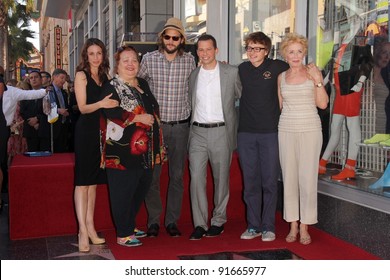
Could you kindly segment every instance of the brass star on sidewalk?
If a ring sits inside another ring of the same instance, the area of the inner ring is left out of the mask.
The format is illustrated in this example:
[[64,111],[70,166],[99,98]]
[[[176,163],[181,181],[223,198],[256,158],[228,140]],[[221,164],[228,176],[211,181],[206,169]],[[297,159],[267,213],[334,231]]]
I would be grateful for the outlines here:
[[[100,257],[109,260],[116,260],[111,252],[111,251],[106,244],[102,245],[90,245],[90,251],[87,253],[82,253],[77,250],[76,252],[54,257],[56,259],[74,257],[83,257],[83,259],[97,259],[97,257]],[[77,248],[78,248],[78,244],[76,244],[72,243],[71,245],[76,247]]]

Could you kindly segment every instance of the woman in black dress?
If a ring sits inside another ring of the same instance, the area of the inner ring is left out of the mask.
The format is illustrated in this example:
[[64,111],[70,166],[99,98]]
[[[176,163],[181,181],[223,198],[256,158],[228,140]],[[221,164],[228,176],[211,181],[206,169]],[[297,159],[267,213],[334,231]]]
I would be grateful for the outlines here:
[[100,167],[100,147],[99,132],[100,108],[112,108],[118,106],[118,102],[110,98],[110,95],[103,99],[100,99],[102,85],[108,80],[109,63],[107,55],[107,51],[102,41],[95,38],[89,38],[84,45],[81,54],[81,63],[76,67],[75,84],[75,91],[78,107],[81,114],[76,124],[74,144],[75,154],[75,189],[74,196],[75,206],[79,227],[78,243],[80,252],[89,252],[89,239],[95,244],[101,244],[105,243],[104,238],[99,238],[96,232],[94,224],[94,212],[96,196],[96,185],[106,183],[105,173]]

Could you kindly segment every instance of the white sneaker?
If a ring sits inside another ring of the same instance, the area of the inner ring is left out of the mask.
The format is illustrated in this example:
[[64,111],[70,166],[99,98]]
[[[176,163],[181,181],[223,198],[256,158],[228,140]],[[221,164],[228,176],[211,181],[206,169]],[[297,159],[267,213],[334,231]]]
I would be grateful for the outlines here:
[[261,236],[262,233],[253,229],[249,229],[247,230],[243,233],[242,234],[240,238],[243,239],[247,239],[245,240],[252,239],[253,239],[257,237]]
[[262,234],[262,241],[274,241],[276,237],[275,235],[276,234],[270,231],[263,231]]

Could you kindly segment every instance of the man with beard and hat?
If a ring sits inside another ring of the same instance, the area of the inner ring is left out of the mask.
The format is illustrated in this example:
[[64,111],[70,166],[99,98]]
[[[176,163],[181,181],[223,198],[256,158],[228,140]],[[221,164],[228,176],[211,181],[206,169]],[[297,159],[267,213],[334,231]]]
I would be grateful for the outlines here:
[[[140,70],[138,76],[148,81],[152,92],[159,103],[164,141],[168,151],[169,180],[165,219],[164,221],[166,229],[169,235],[173,237],[182,235],[177,227],[177,222],[180,216],[184,186],[183,179],[184,168],[187,157],[187,149],[189,130],[189,120],[191,109],[188,91],[188,79],[190,74],[196,67],[195,60],[193,55],[184,51],[186,38],[184,29],[181,21],[176,18],[169,18],[165,24],[163,29],[158,35],[158,50],[145,54],[142,60]],[[161,166],[155,166],[152,185],[146,197],[145,201],[148,214],[148,236],[155,237],[159,234],[160,216],[162,212],[162,204],[160,196],[160,182]]]

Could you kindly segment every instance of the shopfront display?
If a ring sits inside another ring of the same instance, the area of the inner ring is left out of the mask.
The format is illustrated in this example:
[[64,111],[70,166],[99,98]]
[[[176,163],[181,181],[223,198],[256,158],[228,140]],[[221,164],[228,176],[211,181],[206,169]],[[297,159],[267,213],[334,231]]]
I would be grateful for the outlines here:
[[[322,160],[345,167],[341,173],[331,176],[331,181],[335,181],[343,185],[349,185],[345,180],[349,179],[360,180],[361,189],[381,195],[386,195],[382,190],[382,186],[374,185],[372,180],[379,179],[386,168],[389,160],[390,131],[386,131],[386,101],[390,103],[389,97],[388,68],[390,57],[390,46],[388,34],[388,1],[358,1],[327,0],[318,2],[318,20],[316,57],[318,66],[323,68],[332,86],[329,93],[331,97],[329,122],[330,136]],[[357,54],[357,49],[364,50]]]

